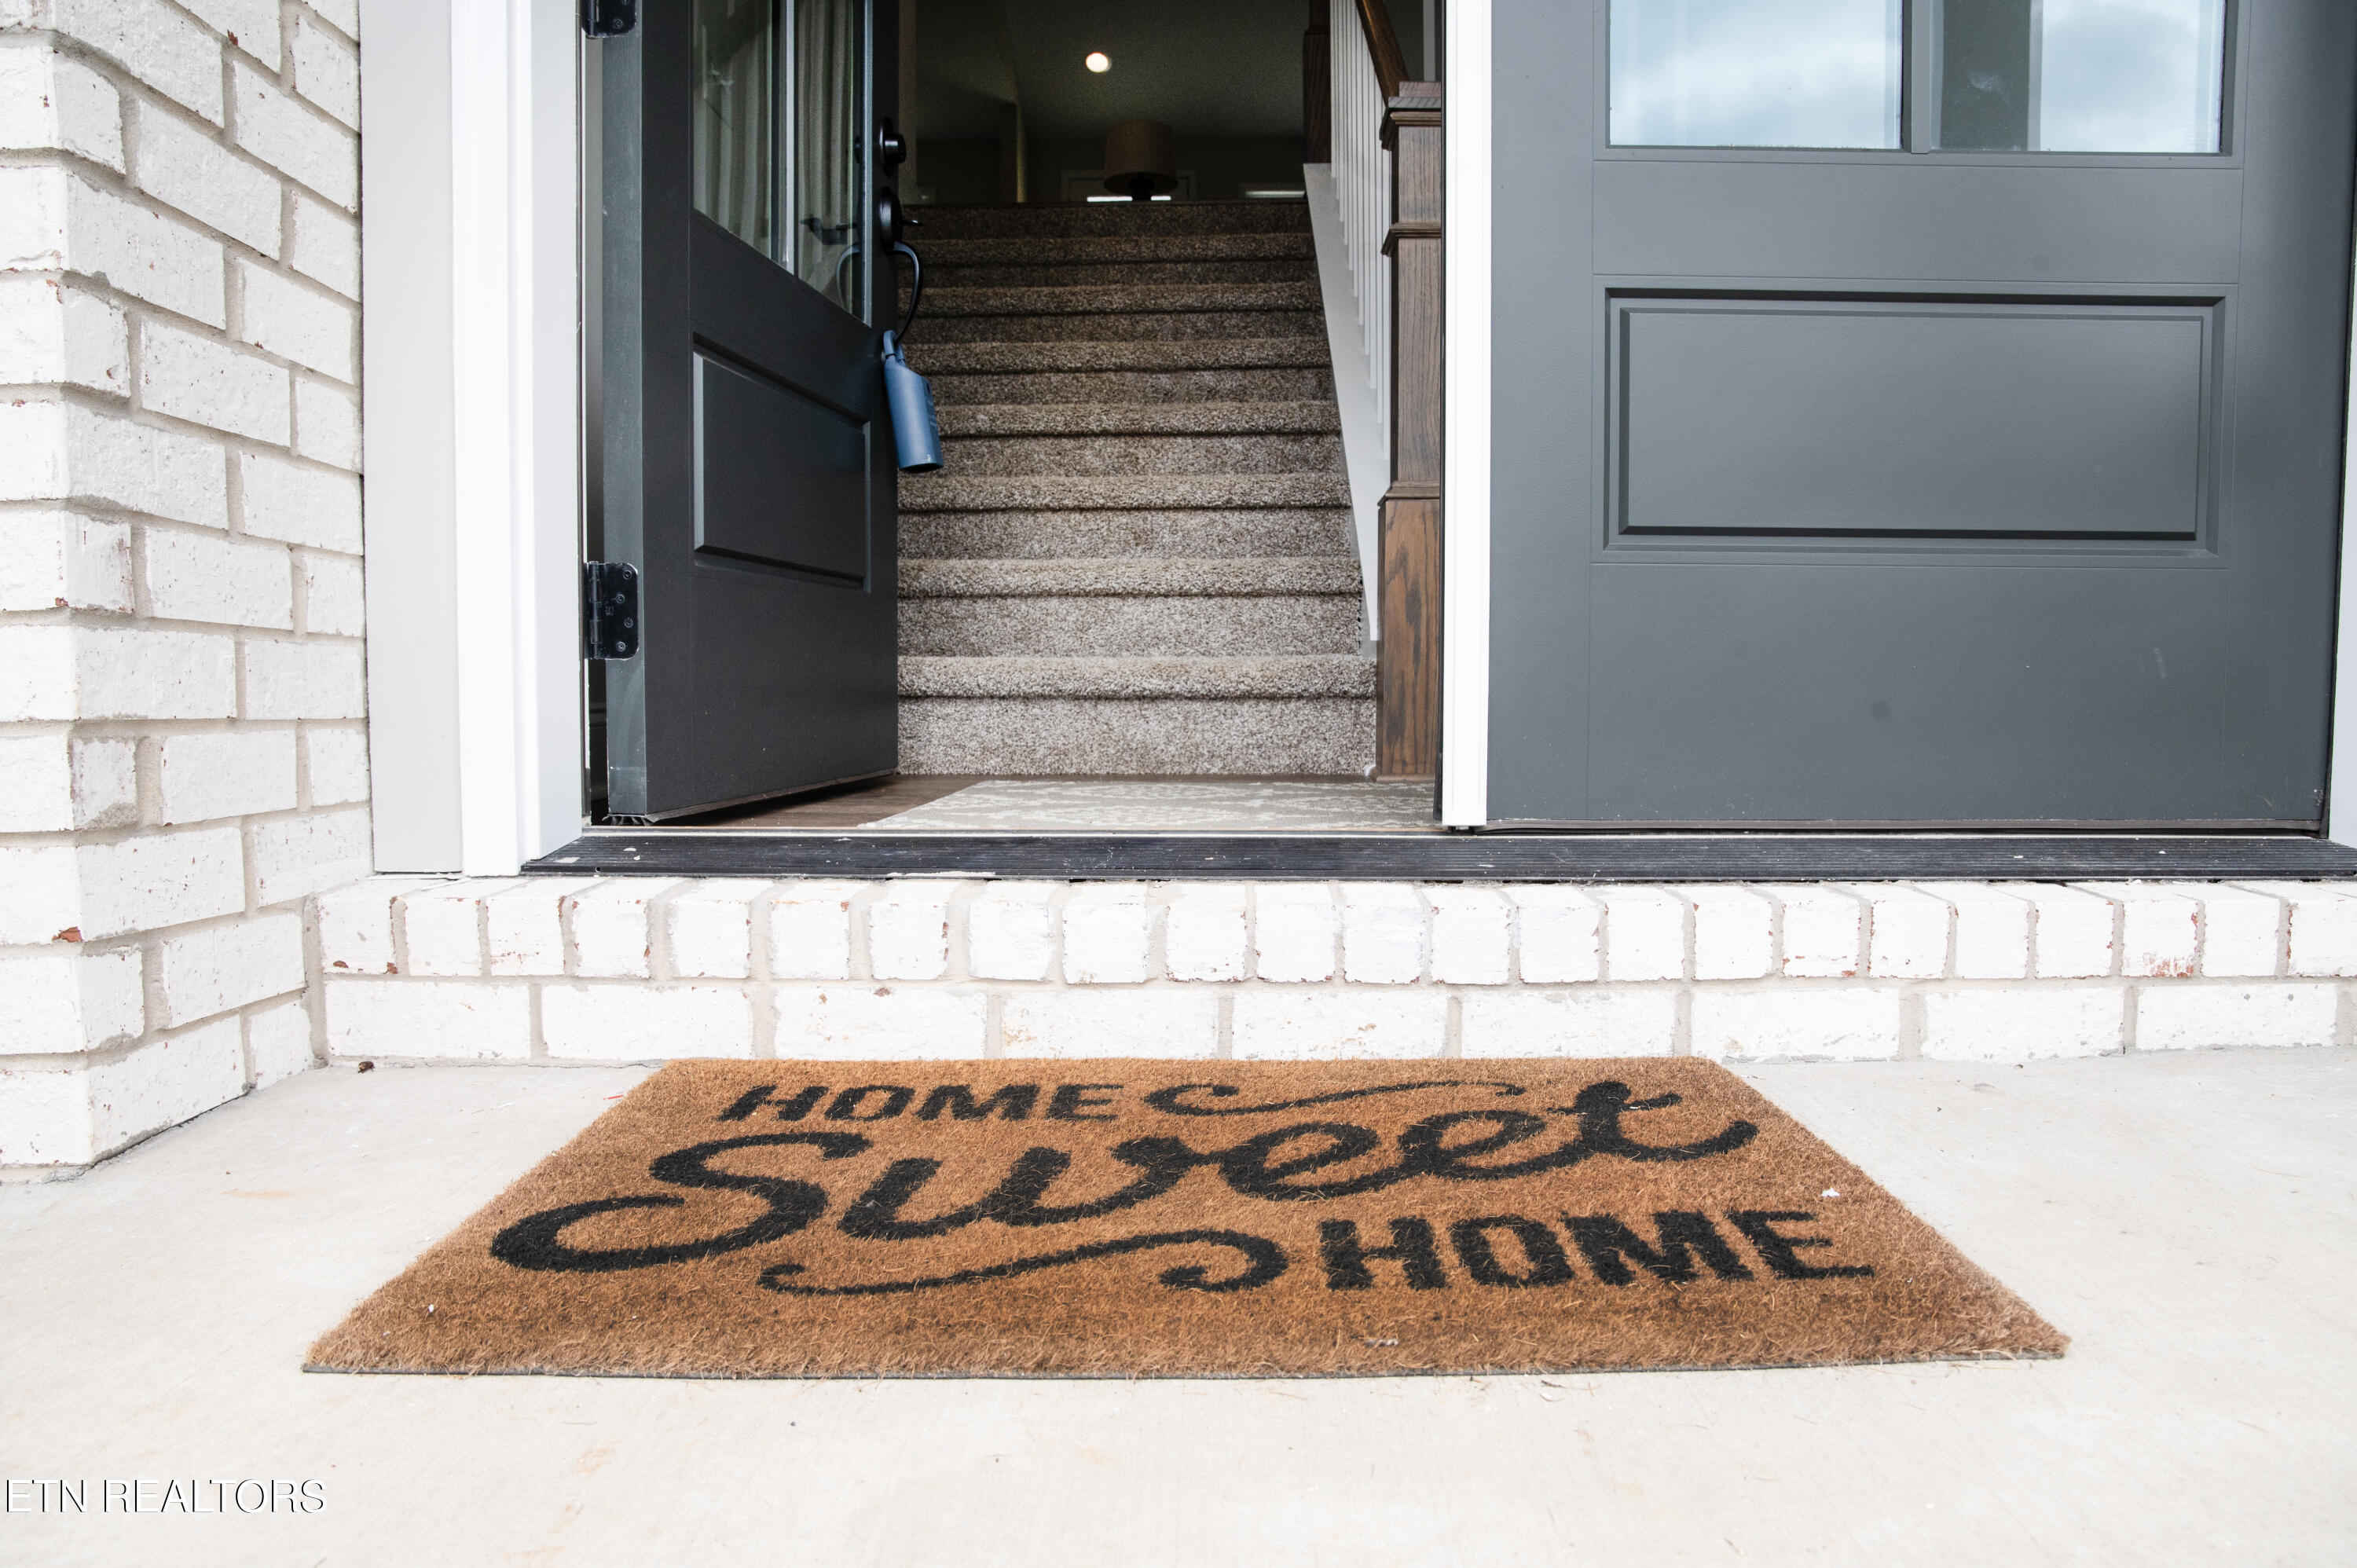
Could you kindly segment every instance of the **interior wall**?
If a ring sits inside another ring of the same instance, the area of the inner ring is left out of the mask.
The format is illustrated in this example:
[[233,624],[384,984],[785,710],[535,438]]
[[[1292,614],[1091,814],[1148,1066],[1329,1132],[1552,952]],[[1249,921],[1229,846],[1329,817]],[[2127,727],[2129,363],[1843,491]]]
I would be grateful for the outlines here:
[[[1179,138],[1173,141],[1176,166],[1194,171],[1197,199],[1225,200],[1240,199],[1244,187],[1275,186],[1297,189],[1302,180],[1303,145],[1298,137],[1253,138]],[[922,143],[920,153],[926,200],[943,205],[995,203],[1002,200],[1001,146],[996,140],[943,140]],[[1051,139],[1033,137],[1027,142],[1028,199],[1033,201],[1059,200],[1064,170],[1101,167],[1104,145],[1098,139]]]

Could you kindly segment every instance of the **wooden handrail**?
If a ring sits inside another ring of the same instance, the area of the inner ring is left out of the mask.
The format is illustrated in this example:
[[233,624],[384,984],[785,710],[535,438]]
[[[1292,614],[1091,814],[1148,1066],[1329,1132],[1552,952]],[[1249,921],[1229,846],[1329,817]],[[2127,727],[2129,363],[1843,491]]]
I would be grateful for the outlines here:
[[1401,84],[1408,80],[1404,54],[1383,0],[1356,0],[1356,6],[1379,85],[1386,102],[1400,96]]

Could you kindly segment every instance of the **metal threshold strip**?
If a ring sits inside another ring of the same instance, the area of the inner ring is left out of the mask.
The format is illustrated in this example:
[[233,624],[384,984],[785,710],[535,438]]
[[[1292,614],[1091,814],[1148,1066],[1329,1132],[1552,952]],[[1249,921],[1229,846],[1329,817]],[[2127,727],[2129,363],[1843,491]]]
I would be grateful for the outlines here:
[[2304,879],[2357,877],[2357,850],[2311,836],[2241,834],[1651,832],[1645,833],[975,833],[598,828],[524,867],[530,874],[861,878],[935,877],[1066,880],[1317,880],[1426,882],[1673,883],[1950,880]]

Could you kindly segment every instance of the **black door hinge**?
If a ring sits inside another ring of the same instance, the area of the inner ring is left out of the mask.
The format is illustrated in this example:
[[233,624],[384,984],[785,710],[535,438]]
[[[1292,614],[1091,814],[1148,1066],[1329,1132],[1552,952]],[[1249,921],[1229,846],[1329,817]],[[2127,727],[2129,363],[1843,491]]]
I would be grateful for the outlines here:
[[581,24],[585,34],[596,38],[615,37],[630,33],[636,28],[638,0],[581,0]]
[[585,568],[585,625],[586,656],[592,660],[625,660],[637,656],[640,644],[639,572],[634,566],[623,563],[589,562]]

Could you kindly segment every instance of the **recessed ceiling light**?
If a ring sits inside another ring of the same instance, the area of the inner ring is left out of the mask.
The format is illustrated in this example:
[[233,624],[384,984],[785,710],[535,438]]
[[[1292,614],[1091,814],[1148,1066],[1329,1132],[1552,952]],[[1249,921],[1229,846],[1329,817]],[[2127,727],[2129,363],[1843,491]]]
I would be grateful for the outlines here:
[[1112,62],[1107,55],[1100,51],[1091,53],[1085,58],[1084,64],[1092,73],[1103,73],[1110,70]]

